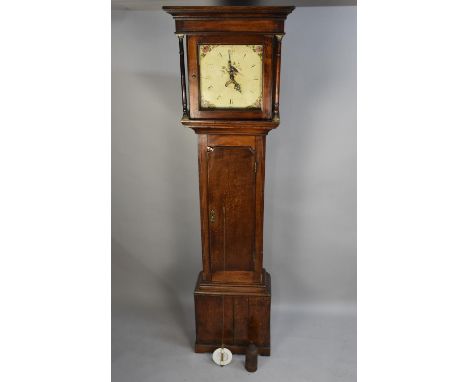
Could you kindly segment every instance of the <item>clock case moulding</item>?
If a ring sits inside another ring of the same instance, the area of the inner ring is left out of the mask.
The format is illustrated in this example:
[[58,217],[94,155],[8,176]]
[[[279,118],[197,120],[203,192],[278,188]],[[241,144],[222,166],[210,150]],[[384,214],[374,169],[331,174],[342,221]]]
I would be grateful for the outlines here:
[[[260,355],[270,355],[270,329],[271,277],[263,267],[263,216],[266,134],[279,125],[279,111],[281,48],[285,18],[295,7],[227,6],[164,6],[164,10],[173,16],[179,43],[183,116],[180,123],[196,131],[198,139],[199,186],[203,266],[195,287],[196,352],[211,352],[221,346],[226,346],[234,353],[244,354],[248,345],[254,342]],[[198,44],[242,44],[263,45],[263,98],[259,109],[208,109],[200,107]],[[185,70],[185,58],[184,39],[187,47],[187,76]],[[188,75],[189,95],[186,89]]]

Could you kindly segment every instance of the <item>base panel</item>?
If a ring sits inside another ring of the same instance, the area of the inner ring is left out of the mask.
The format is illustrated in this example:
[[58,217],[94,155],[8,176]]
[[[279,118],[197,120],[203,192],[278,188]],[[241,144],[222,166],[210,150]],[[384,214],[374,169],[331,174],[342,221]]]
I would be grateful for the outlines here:
[[195,353],[211,352],[223,345],[235,354],[245,354],[246,348],[250,342],[254,343],[257,347],[260,355],[270,355],[270,318],[271,298],[270,275],[265,271],[264,283],[253,286],[242,284],[210,283],[202,281],[200,276],[195,289],[196,340]]

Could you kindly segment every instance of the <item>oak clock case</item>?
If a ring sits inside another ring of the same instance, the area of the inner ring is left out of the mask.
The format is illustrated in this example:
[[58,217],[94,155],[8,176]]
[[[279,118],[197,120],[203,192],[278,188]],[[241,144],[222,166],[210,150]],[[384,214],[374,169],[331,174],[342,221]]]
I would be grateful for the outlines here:
[[[179,45],[182,99],[182,124],[194,130],[198,138],[198,149],[202,268],[194,290],[196,334],[195,352],[208,352],[226,348],[233,353],[245,354],[248,347],[254,346],[260,355],[270,355],[270,328],[271,278],[263,266],[263,223],[266,135],[279,125],[279,107],[281,48],[285,18],[295,7],[263,7],[233,6],[211,7],[162,7],[174,17]],[[185,51],[187,55],[187,72],[185,66]]]

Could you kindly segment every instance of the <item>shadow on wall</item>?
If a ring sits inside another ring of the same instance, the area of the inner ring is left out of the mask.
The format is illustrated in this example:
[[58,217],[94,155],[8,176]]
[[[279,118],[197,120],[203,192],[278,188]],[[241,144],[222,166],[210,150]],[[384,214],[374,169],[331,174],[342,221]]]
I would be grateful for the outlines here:
[[[196,140],[193,133],[182,127],[174,115],[180,115],[180,104],[179,77],[155,73],[145,73],[113,72],[112,84],[113,100],[112,117],[113,121],[112,144],[112,294],[113,310],[128,309],[134,314],[143,314],[158,317],[158,309],[166,309],[182,332],[186,334],[187,344],[193,344],[193,305],[192,296],[196,278],[201,266],[198,210],[194,208],[198,203]],[[192,161],[186,158],[193,154]],[[187,155],[177,155],[181,151]]]
[[[272,271],[272,285],[275,304],[355,303],[356,293],[356,28],[355,9],[347,7],[319,7],[291,13],[282,49],[281,126],[267,137],[267,151],[265,203],[265,265]],[[303,32],[306,24],[308,33]]]

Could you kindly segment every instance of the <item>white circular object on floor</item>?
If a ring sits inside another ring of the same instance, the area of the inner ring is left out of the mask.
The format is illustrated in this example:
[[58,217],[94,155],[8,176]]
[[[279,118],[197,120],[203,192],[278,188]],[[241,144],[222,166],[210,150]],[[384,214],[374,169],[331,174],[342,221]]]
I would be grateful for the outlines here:
[[230,350],[226,348],[217,348],[213,353],[212,358],[214,362],[218,365],[223,366],[228,365],[232,360],[232,354]]

